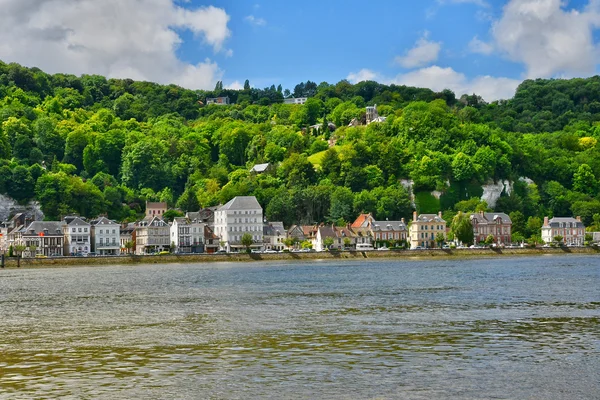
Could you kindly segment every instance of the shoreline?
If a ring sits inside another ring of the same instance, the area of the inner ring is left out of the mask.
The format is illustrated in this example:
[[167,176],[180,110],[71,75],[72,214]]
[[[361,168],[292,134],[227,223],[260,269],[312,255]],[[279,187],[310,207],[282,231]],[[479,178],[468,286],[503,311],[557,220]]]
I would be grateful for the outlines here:
[[[21,268],[44,268],[78,266],[127,265],[146,264],[170,264],[216,262],[249,262],[272,261],[325,260],[345,259],[352,260],[387,259],[442,259],[483,257],[488,258],[510,256],[532,256],[576,254],[583,255],[600,255],[600,247],[561,247],[559,248],[538,248],[494,249],[490,248],[478,249],[434,249],[428,250],[346,251],[295,253],[260,254],[254,253],[205,254],[141,256],[130,255],[122,256],[90,257],[29,258],[21,259]],[[17,262],[16,258],[6,258],[5,269],[17,269]]]

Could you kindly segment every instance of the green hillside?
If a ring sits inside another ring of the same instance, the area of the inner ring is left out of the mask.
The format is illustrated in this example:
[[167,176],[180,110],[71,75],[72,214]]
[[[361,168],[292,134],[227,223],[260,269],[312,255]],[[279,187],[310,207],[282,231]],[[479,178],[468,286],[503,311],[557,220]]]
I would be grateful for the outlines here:
[[[309,96],[305,105],[282,104],[285,92],[281,87],[241,90],[191,91],[176,86],[92,76],[50,75],[38,70],[0,62],[0,192],[23,202],[38,200],[48,220],[75,212],[90,218],[103,213],[116,220],[135,220],[147,201],[166,201],[172,206],[187,210],[223,203],[238,195],[256,195],[270,220],[282,220],[285,224],[352,221],[358,212],[372,212],[378,219],[410,217],[412,205],[400,180],[412,180],[419,205],[429,211],[437,203],[426,193],[435,190],[442,192],[439,203],[447,219],[457,212],[486,208],[477,199],[485,182],[503,180],[515,181],[513,192],[500,198],[494,209],[512,214],[515,231],[528,237],[537,233],[544,215],[580,215],[586,224],[600,230],[600,150],[598,146],[600,111],[600,78],[523,81],[513,99],[487,104],[474,94],[457,99],[452,92],[379,84],[375,82],[301,83],[291,90],[295,96]],[[349,128],[352,119],[364,120],[365,106],[374,104],[387,121]],[[256,176],[247,172],[255,163],[277,164],[271,173]],[[338,128],[325,133],[307,128],[322,121],[324,116]],[[204,105],[207,97],[229,96],[233,106]],[[336,146],[329,150],[326,139],[335,138]],[[517,178],[528,177],[536,183],[528,185]]]

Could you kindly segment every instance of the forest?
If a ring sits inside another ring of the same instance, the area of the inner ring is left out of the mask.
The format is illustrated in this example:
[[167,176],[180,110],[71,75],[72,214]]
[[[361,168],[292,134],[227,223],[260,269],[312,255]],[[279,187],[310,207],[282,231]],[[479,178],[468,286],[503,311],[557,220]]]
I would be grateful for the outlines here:
[[[175,86],[90,75],[47,74],[39,69],[0,62],[0,192],[23,204],[36,199],[48,221],[73,213],[92,218],[102,213],[117,221],[135,221],[144,212],[145,201],[164,201],[185,212],[223,203],[238,195],[256,195],[269,220],[303,224],[351,222],[360,212],[371,212],[378,220],[409,218],[414,207],[403,183],[413,181],[414,202],[418,212],[442,212],[448,222],[456,213],[490,209],[481,199],[483,183],[512,181],[512,190],[504,191],[493,210],[509,213],[513,221],[513,237],[536,238],[544,216],[579,216],[591,230],[600,230],[600,123],[600,77],[565,80],[525,80],[512,99],[488,103],[475,94],[458,97],[448,89],[438,93],[427,89],[381,84],[371,81],[350,84],[346,79],[334,84],[307,81],[287,90],[275,85],[262,89],[252,88],[247,80],[243,90],[227,90],[219,81],[213,91],[194,91]],[[365,124],[365,107],[374,104],[385,122]],[[205,105],[206,97],[228,96],[233,105]],[[256,163],[269,163],[274,167],[262,175],[249,172]],[[305,105],[283,104],[284,97],[309,97]],[[348,126],[352,120],[363,122],[357,126]]]

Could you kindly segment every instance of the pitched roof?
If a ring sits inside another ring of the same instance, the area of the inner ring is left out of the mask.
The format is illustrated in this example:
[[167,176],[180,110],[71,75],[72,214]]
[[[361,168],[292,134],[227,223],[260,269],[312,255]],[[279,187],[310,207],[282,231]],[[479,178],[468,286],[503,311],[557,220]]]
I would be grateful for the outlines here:
[[421,222],[446,222],[437,214],[422,214],[418,215],[417,220]]
[[[585,228],[583,222],[572,217],[553,217],[553,218],[549,220],[549,224],[544,227],[561,228],[560,224],[564,225],[561,227],[566,227]],[[570,224],[570,226],[565,226],[564,224]]]
[[262,209],[255,196],[237,196],[218,209],[218,211],[233,210],[247,210]]
[[91,226],[92,225],[112,225],[117,224],[116,222],[108,219],[109,218],[103,217],[98,217],[100,218],[90,221]]
[[366,224],[370,218],[372,221],[372,217],[371,214],[360,214],[354,222],[352,223],[351,227],[355,228],[362,227],[366,226]]
[[407,229],[406,224],[401,221],[389,221],[373,221],[371,228],[377,231],[406,231]]
[[91,225],[87,222],[86,222],[79,217],[65,217],[65,222],[67,222],[67,225],[70,226],[88,226]]
[[42,232],[47,235],[56,235],[63,236],[63,230],[64,222],[60,221],[34,221],[28,226],[24,229],[23,233],[29,235],[38,235]]
[[157,209],[166,209],[168,206],[166,202],[146,202],[146,209],[150,208]]
[[320,226],[318,229],[319,234],[320,232],[321,237],[329,237],[336,238],[337,236],[335,231],[333,227],[329,225],[323,225],[325,226]]
[[280,235],[284,235],[287,233],[284,227],[283,222],[270,222],[263,225],[263,235],[272,236]]
[[251,168],[250,172],[256,172],[261,173],[266,171],[270,164],[268,163],[264,163],[262,164],[256,164]]
[[499,212],[497,213],[493,213],[486,212],[482,213],[474,213],[470,215],[470,219],[476,218],[479,223],[480,220],[483,216],[483,220],[488,222],[492,222],[496,221],[497,218],[500,218],[504,224],[511,224],[512,222],[510,218],[507,214]]

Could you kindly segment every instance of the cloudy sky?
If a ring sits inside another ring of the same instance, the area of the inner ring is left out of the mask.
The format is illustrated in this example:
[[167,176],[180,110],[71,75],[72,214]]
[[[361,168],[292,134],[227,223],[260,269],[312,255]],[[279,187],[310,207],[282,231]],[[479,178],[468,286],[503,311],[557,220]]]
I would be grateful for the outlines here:
[[382,0],[378,1],[326,0],[281,1],[277,0],[0,0],[0,60],[38,67],[50,73],[92,74],[178,84],[193,89],[213,89],[216,81],[222,80],[225,86],[237,88],[247,79],[257,88],[276,84],[292,89],[299,82],[308,80],[333,83],[345,78],[352,82],[366,80],[426,87],[436,90],[451,89],[459,94],[476,92],[489,101],[512,97],[517,84],[526,78],[585,77],[597,74],[599,59],[600,0]]

